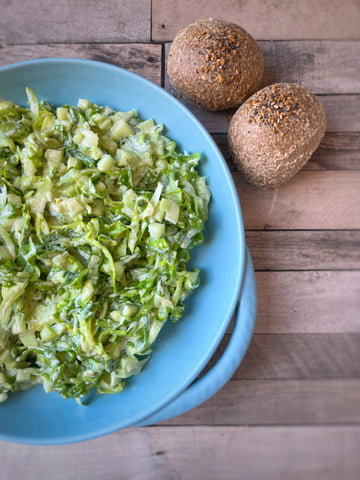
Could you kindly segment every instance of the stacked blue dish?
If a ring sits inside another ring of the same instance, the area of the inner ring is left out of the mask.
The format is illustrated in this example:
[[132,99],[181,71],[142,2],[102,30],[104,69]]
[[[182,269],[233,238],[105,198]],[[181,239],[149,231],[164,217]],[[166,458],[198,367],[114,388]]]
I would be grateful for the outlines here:
[[[10,395],[9,399],[0,405],[0,439],[19,443],[51,445],[86,440],[130,426],[150,425],[181,414],[207,400],[229,380],[239,365],[248,347],[254,328],[256,316],[256,287],[253,266],[245,242],[243,221],[237,193],[227,166],[215,143],[199,121],[177,100],[161,88],[147,80],[121,68],[98,62],[84,60],[59,58],[28,61],[0,68],[0,99],[10,100],[17,104],[26,105],[25,86],[33,88],[38,97],[55,105],[76,104],[79,98],[87,98],[100,105],[108,105],[119,110],[136,110],[141,118],[151,118],[166,125],[166,135],[176,142],[182,150],[189,152],[200,151],[203,159],[200,170],[206,178],[212,194],[209,219],[204,232],[205,242],[192,251],[191,263],[201,270],[201,285],[187,301],[183,319],[176,324],[167,323],[154,346],[152,357],[141,374],[130,378],[124,390],[119,394],[94,396],[89,406],[80,406],[72,400],[64,400],[56,393],[46,394],[40,386]],[[235,321],[230,341],[224,353],[214,366],[203,376],[199,376],[220,343],[234,315]]]

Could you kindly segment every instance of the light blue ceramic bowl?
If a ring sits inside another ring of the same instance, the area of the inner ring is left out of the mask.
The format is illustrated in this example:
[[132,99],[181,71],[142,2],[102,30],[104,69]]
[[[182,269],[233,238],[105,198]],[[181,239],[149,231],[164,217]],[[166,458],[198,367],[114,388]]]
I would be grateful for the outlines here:
[[[166,325],[153,349],[153,355],[141,374],[129,380],[123,392],[115,395],[95,395],[89,406],[81,407],[72,400],[63,400],[57,393],[45,394],[41,386],[10,396],[7,402],[0,404],[0,439],[22,443],[39,444],[58,444],[85,440],[129,426],[153,423],[179,414],[199,404],[218,390],[232,375],[245,353],[253,331],[256,313],[256,288],[251,260],[246,249],[242,217],[235,187],[225,162],[213,140],[196,118],[178,101],[161,88],[141,77],[123,69],[103,63],[76,59],[40,59],[16,64],[0,68],[0,98],[26,105],[25,85],[34,88],[38,97],[56,105],[77,103],[78,98],[87,98],[96,103],[122,110],[136,109],[142,118],[152,118],[165,124],[168,136],[177,142],[180,148],[189,152],[200,151],[203,159],[201,169],[209,184],[212,194],[210,213],[205,232],[205,243],[192,251],[191,262],[201,269],[201,285],[187,303],[184,317],[179,323]],[[237,305],[236,320],[231,342],[222,358],[212,370],[198,381],[192,383],[206,365],[222,338]]]

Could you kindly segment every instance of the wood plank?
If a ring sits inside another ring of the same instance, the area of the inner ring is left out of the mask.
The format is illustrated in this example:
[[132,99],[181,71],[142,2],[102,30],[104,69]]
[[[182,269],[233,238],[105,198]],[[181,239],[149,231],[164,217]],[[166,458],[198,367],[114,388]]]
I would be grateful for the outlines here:
[[299,3],[280,0],[273,2],[264,2],[260,0],[253,0],[249,2],[235,2],[231,0],[225,0],[218,2],[199,1],[195,3],[190,0],[179,2],[175,0],[152,0],[152,38],[156,41],[168,41],[173,39],[179,29],[201,18],[219,18],[237,23],[247,30],[255,39],[360,39],[359,29],[360,15],[358,0],[344,0],[339,8],[337,3],[330,3],[325,0],[304,0],[299,8]]
[[360,395],[360,379],[312,380],[273,380],[236,380],[228,382],[216,395],[196,408],[176,418],[162,422],[162,425],[278,425],[289,425],[360,424],[360,411],[359,407]]
[[300,171],[289,182],[275,190],[267,191],[261,190],[248,184],[239,172],[234,172],[233,176],[241,203],[245,227],[252,230],[297,229],[305,230],[310,229],[318,230],[323,229],[360,229],[360,171]]
[[327,132],[319,147],[314,153],[311,159],[311,161],[306,164],[305,169],[314,170],[356,170],[360,169],[360,136],[358,132],[349,133],[343,132],[335,133]]
[[262,87],[277,82],[296,82],[307,88],[315,94],[339,94],[360,93],[360,64],[355,60],[360,54],[360,41],[300,40],[295,41],[260,41],[259,44],[263,52],[265,61],[265,67]]
[[360,270],[360,230],[341,230],[339,231],[246,231],[246,241],[250,250],[255,270]]
[[360,457],[357,452],[360,441],[360,427],[356,426],[234,427],[217,427],[197,426],[193,427],[152,427],[123,430],[101,438],[77,444],[43,448],[0,442],[0,459],[2,467],[2,480],[11,480],[18,478],[44,480],[86,480],[90,478],[152,480],[239,480],[256,480],[260,479],[275,480],[355,480],[360,468]]
[[256,277],[258,296],[258,314],[255,329],[255,333],[360,333],[360,271],[298,271],[287,272],[257,272]]
[[[264,334],[255,334],[252,339],[248,350],[242,362],[230,381],[244,379],[323,379],[360,378],[360,334],[275,334],[270,335]],[[227,333],[209,363],[207,370],[214,366],[224,351],[231,335]]]
[[131,4],[125,0],[119,0],[115,2],[111,0],[105,0],[101,2],[82,0],[73,1],[69,0],[58,0],[52,3],[45,0],[13,0],[2,2],[0,21],[0,44],[6,45],[28,43],[67,42],[78,43],[91,42],[95,43],[102,42],[138,42],[150,40],[150,0],[132,0]]
[[50,43],[42,45],[30,45],[0,46],[0,66],[37,58],[62,57],[69,57],[89,59],[113,64],[135,72],[160,85],[161,83],[161,46],[153,44],[60,44]]
[[[303,168],[303,170],[360,170],[360,134],[357,132],[327,132],[319,147],[314,153],[310,159]],[[220,150],[228,164],[231,171],[237,170],[231,157],[229,152],[227,134],[221,133],[212,135]]]

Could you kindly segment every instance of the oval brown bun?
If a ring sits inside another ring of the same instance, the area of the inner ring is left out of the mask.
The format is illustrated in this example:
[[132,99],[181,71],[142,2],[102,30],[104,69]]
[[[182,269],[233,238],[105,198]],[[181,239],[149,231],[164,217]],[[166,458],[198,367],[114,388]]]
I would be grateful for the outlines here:
[[176,35],[169,52],[168,65],[168,74],[171,82],[179,94],[189,99],[200,107],[210,110],[220,110],[239,106],[247,98],[258,89],[263,74],[264,64],[263,55],[260,48],[256,42],[244,29],[233,23],[209,19],[199,21],[184,28]]
[[305,164],[318,146],[325,132],[326,126],[326,117],[324,108],[320,100],[304,87],[294,83],[279,83],[267,87],[261,90],[248,99],[236,112],[231,120],[228,135],[228,139],[230,151],[236,165],[244,175],[248,182],[266,189],[275,188],[284,183],[297,173]]

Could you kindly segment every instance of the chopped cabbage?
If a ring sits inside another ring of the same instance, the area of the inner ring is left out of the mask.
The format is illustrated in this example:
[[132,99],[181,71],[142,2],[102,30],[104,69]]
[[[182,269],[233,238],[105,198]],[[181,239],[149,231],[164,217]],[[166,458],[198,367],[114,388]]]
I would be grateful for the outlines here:
[[134,110],[122,112],[80,98],[78,106],[65,105],[57,108],[38,100],[33,90],[27,89],[29,109],[5,101],[0,103],[0,400],[6,400],[8,392],[42,384],[46,392],[56,391],[63,397],[79,400],[95,388],[98,393],[115,393],[122,390],[125,378],[139,373],[151,354],[151,346],[167,319],[177,322],[182,316],[186,299],[199,283],[199,271],[186,269],[190,249],[203,242],[203,227],[208,215],[210,193],[205,181],[197,172],[200,154],[179,153],[175,143],[164,135],[162,124],[140,119]]

